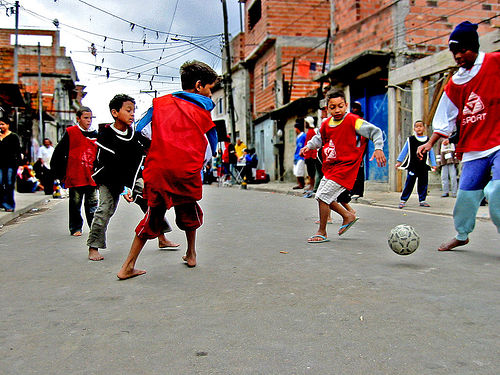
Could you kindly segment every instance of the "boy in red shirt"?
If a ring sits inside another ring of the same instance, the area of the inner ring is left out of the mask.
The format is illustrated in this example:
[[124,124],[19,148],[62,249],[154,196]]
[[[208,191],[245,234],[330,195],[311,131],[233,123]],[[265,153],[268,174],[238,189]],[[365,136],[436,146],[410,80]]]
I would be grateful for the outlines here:
[[151,115],[152,134],[151,145],[145,163],[145,168],[143,172],[145,197],[148,201],[148,211],[136,229],[136,234],[128,256],[117,275],[118,279],[126,279],[144,274],[147,271],[135,269],[135,264],[139,255],[147,240],[160,236],[166,210],[172,207],[175,209],[177,226],[186,233],[187,245],[186,255],[182,257],[188,267],[196,267],[196,252],[195,248],[196,230],[202,225],[203,213],[197,202],[202,198],[202,185],[201,170],[206,159],[215,155],[217,140],[215,125],[211,119],[210,112],[215,106],[211,99],[211,90],[218,79],[217,73],[207,65],[199,61],[185,62],[180,69],[182,90],[153,100]]
[[334,90],[327,94],[328,111],[331,116],[324,120],[318,134],[312,138],[300,152],[302,155],[308,150],[318,149],[323,146],[323,177],[315,195],[319,205],[320,224],[317,233],[308,239],[308,243],[319,243],[328,241],[326,229],[327,220],[330,209],[342,216],[343,222],[337,234],[342,235],[358,220],[355,215],[344,208],[337,200],[340,194],[353,188],[366,146],[366,142],[358,146],[357,135],[370,139],[375,143],[375,150],[370,160],[376,159],[378,166],[385,166],[386,160],[383,150],[383,143],[382,131],[377,127],[365,121],[358,116],[351,113],[346,113],[348,107],[343,90]]

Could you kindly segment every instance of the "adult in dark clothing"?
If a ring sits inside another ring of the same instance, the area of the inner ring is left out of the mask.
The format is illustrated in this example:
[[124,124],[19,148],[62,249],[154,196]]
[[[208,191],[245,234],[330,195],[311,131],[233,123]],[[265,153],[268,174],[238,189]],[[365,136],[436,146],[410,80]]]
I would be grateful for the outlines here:
[[51,169],[54,177],[61,180],[65,187],[69,189],[69,230],[71,235],[76,236],[82,236],[83,221],[81,213],[82,202],[84,202],[84,209],[87,222],[90,229],[98,203],[97,186],[92,177],[93,169],[93,165],[97,151],[96,141],[97,137],[97,131],[91,127],[92,115],[91,109],[87,107],[83,107],[77,111],[76,116],[78,125],[72,126],[68,128],[55,148],[51,161]]
[[17,170],[19,163],[21,151],[19,137],[14,133],[10,131],[10,123],[8,119],[4,118],[0,120],[0,206],[8,212],[13,212],[15,208],[14,191]]

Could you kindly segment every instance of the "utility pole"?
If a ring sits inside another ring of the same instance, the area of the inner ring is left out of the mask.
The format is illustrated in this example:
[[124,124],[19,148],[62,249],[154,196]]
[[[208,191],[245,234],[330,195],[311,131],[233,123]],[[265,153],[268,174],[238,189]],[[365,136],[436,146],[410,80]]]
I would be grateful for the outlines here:
[[235,125],[234,106],[232,89],[231,66],[231,61],[229,40],[228,25],[228,18],[226,0],[221,0],[223,7],[224,29],[225,46],[226,56],[226,73],[224,76],[224,85],[228,101],[228,110],[230,118],[231,132],[231,139],[234,144],[235,140]]
[[41,136],[40,140],[42,143],[45,136],[45,127],[43,121],[43,106],[42,89],[41,66],[41,51],[40,42],[38,42],[37,50],[38,56],[38,100],[39,122],[39,133]]
[[14,84],[18,84],[18,40],[19,18],[19,1],[15,1],[15,36],[14,57],[14,75],[13,80]]
[[148,93],[146,94],[154,93],[155,96],[153,97],[157,98],[157,90],[140,90],[140,93]]

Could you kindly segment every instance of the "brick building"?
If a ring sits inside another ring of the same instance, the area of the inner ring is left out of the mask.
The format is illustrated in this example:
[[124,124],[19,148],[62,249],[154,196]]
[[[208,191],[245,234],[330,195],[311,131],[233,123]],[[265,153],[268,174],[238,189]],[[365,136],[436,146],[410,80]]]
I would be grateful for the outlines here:
[[365,171],[367,179],[382,183],[382,187],[400,191],[402,177],[390,167],[394,162],[405,139],[412,131],[413,122],[417,119],[425,119],[430,122],[431,101],[440,99],[433,95],[436,81],[440,79],[439,75],[431,78],[422,76],[411,83],[396,94],[387,84],[393,72],[419,60],[443,51],[439,56],[447,56],[446,61],[453,63],[447,47],[448,38],[455,25],[466,20],[479,24],[479,34],[483,35],[493,31],[499,24],[500,5],[498,1],[420,0],[347,0],[343,1],[331,1],[333,39],[330,60],[331,68],[325,77],[331,85],[344,88],[350,102],[357,100],[361,102],[367,119],[382,128],[387,139],[384,151],[391,161],[386,169],[375,168],[375,163],[365,160],[367,167]]
[[[232,78],[236,120],[235,138],[240,138],[250,147],[255,147],[259,160],[259,168],[265,169],[272,179],[278,179],[292,169],[284,162],[289,158],[284,154],[285,148],[283,138],[295,140],[293,125],[296,117],[304,117],[310,109],[298,104],[311,95],[315,97],[320,84],[314,81],[313,77],[321,71],[323,61],[328,30],[330,25],[329,1],[321,0],[241,0],[244,4],[245,30],[233,38],[231,42]],[[223,92],[213,94],[217,101]],[[292,111],[282,111],[284,107],[290,108],[294,107]],[[287,137],[277,137],[278,133],[287,134]],[[216,118],[225,117],[220,112]]]
[[[41,46],[39,50],[36,42],[32,45],[18,45],[18,86],[25,103],[25,108],[20,108],[17,118],[17,131],[22,139],[25,152],[32,158],[43,138],[47,137],[56,142],[61,136],[67,126],[73,124],[75,113],[81,104],[80,100],[85,95],[83,86],[74,84],[78,79],[77,74],[71,59],[66,56],[65,48],[60,46],[59,31],[22,29],[17,32],[21,42],[24,35],[33,38],[48,38],[50,42],[48,46]],[[14,45],[12,41],[15,29],[0,29],[0,84],[14,84]],[[39,97],[39,82],[41,82],[42,114],[42,121],[40,124]]]

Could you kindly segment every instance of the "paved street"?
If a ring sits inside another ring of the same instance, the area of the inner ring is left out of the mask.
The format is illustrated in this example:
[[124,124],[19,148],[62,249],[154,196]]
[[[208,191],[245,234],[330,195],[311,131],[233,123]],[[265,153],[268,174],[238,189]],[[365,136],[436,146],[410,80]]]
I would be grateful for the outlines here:
[[[175,228],[168,238],[183,243],[179,251],[158,250],[156,241],[149,241],[138,262],[138,267],[148,270],[145,276],[119,282],[115,276],[129,249],[135,226],[142,216],[139,208],[122,202],[110,225],[104,262],[87,261],[86,227],[82,238],[71,238],[67,229],[67,200],[51,201],[40,210],[22,217],[0,230],[1,273],[0,338],[0,374],[373,374],[500,374],[500,272],[499,235],[490,220],[478,221],[469,245],[455,252],[437,253],[436,247],[454,234],[452,217],[359,204],[353,205],[361,219],[341,238],[336,235],[340,221],[328,226],[331,242],[311,245],[305,239],[316,232],[317,206],[315,200],[282,194],[211,186],[206,188],[202,204],[206,221],[198,236],[198,267],[189,270],[180,259],[185,249],[184,234]],[[412,255],[404,257],[395,254],[386,246],[390,228],[402,223],[412,224],[422,237],[420,248]],[[174,225],[173,211],[167,216]]]

